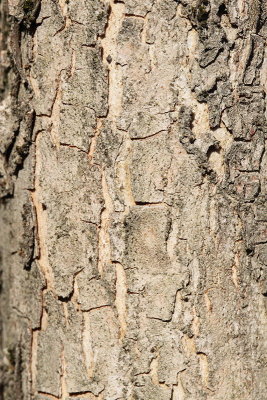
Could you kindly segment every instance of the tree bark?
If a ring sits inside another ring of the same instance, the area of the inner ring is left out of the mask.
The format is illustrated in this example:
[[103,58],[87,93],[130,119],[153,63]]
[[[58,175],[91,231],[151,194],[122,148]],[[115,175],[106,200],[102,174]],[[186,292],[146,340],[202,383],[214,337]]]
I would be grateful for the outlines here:
[[265,0],[40,0],[1,0],[1,108],[0,175],[1,207],[1,400],[82,400],[131,400],[265,400],[267,388],[266,302],[267,292],[267,155],[265,151],[266,129],[266,72],[267,7]]

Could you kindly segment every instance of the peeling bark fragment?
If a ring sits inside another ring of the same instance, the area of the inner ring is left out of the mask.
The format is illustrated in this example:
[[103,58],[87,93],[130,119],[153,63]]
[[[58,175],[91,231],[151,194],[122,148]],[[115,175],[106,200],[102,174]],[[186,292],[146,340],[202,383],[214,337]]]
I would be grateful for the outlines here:
[[99,308],[112,305],[112,293],[110,293],[110,290],[106,284],[100,280],[94,279],[89,280],[91,281],[86,281],[84,274],[80,274],[78,278],[79,297],[78,300],[81,305],[81,311],[88,311]]
[[[101,1],[96,4],[95,2],[91,1],[88,2],[84,0],[78,3],[72,0],[67,4],[67,12],[71,21],[79,24],[83,39],[83,44],[88,46],[91,45],[96,45],[98,37],[105,35],[105,31],[106,27],[109,10],[110,7],[108,3]],[[90,24],[87,22],[90,21]]]
[[133,146],[132,167],[131,169],[133,192],[134,197],[136,202],[145,203],[151,203],[162,202],[164,198],[164,190],[167,184],[167,174],[171,160],[171,155],[168,147],[168,133],[163,132],[155,137],[149,138],[144,141],[134,141]]
[[104,117],[107,113],[107,108],[108,78],[106,68],[103,66],[101,58],[101,53],[100,49],[94,49],[83,47],[77,55],[75,63],[75,70],[73,74],[69,79],[65,81],[62,87],[63,92],[62,97],[63,103],[87,107],[95,111],[97,117]]
[[[124,383],[124,376],[127,372],[128,366],[121,372],[119,360],[120,360],[119,336],[117,320],[112,309],[109,307],[107,308],[103,308],[92,310],[89,317],[90,323],[90,329],[92,340],[92,349],[94,356],[94,380],[97,385],[99,394],[105,387],[106,396],[111,398],[122,397],[125,389]],[[101,343],[99,340],[99,332],[101,332]]]
[[[84,173],[87,167],[87,155],[72,148],[65,147],[60,150],[59,156],[57,156],[57,149],[51,145],[45,136],[41,136],[40,143],[43,149],[42,162],[41,166],[42,179],[40,183],[43,195],[41,201],[45,208],[46,220],[46,225],[48,240],[48,259],[54,271],[55,285],[58,295],[62,297],[67,297],[72,291],[73,283],[73,275],[85,268],[93,267],[93,261],[96,256],[95,251],[97,240],[97,226],[91,225],[90,222],[95,225],[99,224],[102,205],[101,191],[100,182],[96,180],[96,175],[99,175],[97,168],[92,167],[91,174]],[[56,166],[57,178],[51,183],[51,172]],[[79,221],[79,225],[77,227],[77,217]],[[95,207],[89,205],[94,203]],[[79,228],[83,226],[82,230]]]
[[[48,315],[47,327],[41,331],[38,335],[37,360],[37,378],[36,387],[37,391],[53,395],[59,398],[62,394],[61,384],[62,366],[61,362],[62,348],[62,338],[63,312],[62,305],[54,298],[53,294],[49,293],[45,296],[45,308]],[[47,360],[51,360],[51,363]]]
[[[36,263],[33,263],[30,271],[24,271],[21,275],[17,276],[13,283],[14,289],[14,294],[11,307],[20,314],[19,315],[25,318],[31,322],[31,329],[36,329],[40,327],[40,324],[42,312],[42,299],[41,290],[44,289],[45,285],[44,279],[39,270]],[[24,299],[18,305],[17,302],[18,298]],[[15,265],[13,268],[15,269]]]
[[66,325],[63,344],[64,350],[64,354],[66,366],[66,384],[68,393],[72,394],[75,393],[91,391],[92,387],[92,384],[88,378],[85,361],[86,360],[86,356],[83,351],[82,345],[83,343],[83,339],[82,335],[83,331],[83,321],[81,313],[77,313],[76,307],[72,304],[67,305]]
[[126,220],[126,257],[126,265],[132,269],[137,269],[139,273],[149,273],[153,274],[166,273],[168,263],[166,251],[166,245],[165,241],[167,236],[168,228],[168,211],[166,207],[162,206],[154,206],[148,207],[137,206],[132,208],[132,210]]
[[153,3],[153,1],[151,0],[146,0],[140,4],[139,3],[137,0],[127,0],[124,2],[125,6],[125,10],[126,14],[131,14],[129,15],[145,17],[147,13],[151,10]]
[[[79,107],[75,105],[62,105],[60,112],[59,135],[59,141],[64,144],[76,147],[82,151],[88,152],[90,147],[91,142],[95,132],[96,126],[96,118],[95,111],[86,107]],[[90,124],[87,122],[90,121]]]

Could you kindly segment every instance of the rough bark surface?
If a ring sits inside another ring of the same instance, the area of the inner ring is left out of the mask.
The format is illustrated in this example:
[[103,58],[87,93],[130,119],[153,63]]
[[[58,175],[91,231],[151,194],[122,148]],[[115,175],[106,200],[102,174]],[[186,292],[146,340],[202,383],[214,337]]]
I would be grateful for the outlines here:
[[1,400],[97,399],[101,400],[266,400],[267,386],[266,304],[267,296],[267,155],[265,151],[266,123],[265,119],[267,66],[266,48],[267,24],[267,2],[258,0],[2,0],[1,4],[0,159],[1,221]]

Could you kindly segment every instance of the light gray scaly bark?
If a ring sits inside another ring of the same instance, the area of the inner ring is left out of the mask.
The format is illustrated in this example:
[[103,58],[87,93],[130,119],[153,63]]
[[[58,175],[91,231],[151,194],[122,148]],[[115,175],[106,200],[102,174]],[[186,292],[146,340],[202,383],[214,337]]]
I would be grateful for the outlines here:
[[1,400],[93,400],[265,400],[267,391],[266,318],[267,279],[267,198],[266,109],[267,59],[266,55],[267,13],[266,1],[262,0],[1,0],[0,150],[1,232]]

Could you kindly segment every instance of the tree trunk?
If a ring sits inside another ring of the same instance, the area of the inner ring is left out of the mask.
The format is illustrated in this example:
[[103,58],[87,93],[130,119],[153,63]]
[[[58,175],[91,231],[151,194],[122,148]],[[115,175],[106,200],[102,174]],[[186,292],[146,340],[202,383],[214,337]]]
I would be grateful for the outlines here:
[[1,224],[1,400],[95,399],[104,400],[265,400],[267,388],[266,302],[267,292],[267,170],[265,105],[267,62],[265,45],[267,33],[267,8],[265,0],[41,0],[1,0],[1,131],[0,154]]

